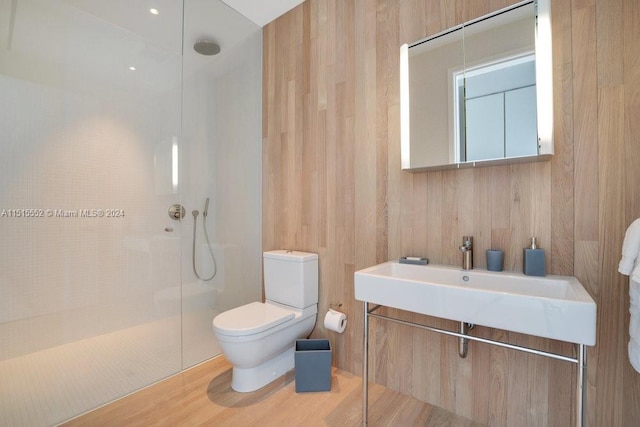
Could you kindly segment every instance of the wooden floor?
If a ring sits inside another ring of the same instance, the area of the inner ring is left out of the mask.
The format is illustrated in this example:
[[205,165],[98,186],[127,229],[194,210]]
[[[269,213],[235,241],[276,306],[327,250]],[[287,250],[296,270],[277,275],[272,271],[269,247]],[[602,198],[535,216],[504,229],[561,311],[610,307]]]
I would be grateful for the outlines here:
[[[250,393],[236,393],[231,388],[231,365],[221,356],[68,422],[64,426],[225,426],[359,426],[362,422],[362,383],[360,377],[332,368],[332,386],[330,392],[296,393],[293,371],[260,390]],[[369,426],[426,426],[431,427],[450,426],[471,427],[481,425],[375,384],[369,384]]]

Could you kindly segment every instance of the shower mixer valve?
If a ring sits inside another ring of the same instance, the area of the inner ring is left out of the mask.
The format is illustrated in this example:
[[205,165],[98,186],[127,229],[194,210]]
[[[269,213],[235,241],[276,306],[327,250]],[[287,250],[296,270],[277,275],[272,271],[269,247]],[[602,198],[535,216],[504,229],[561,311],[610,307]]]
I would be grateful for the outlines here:
[[183,206],[179,204],[174,204],[169,207],[168,212],[169,217],[174,220],[178,221],[184,218],[186,212]]

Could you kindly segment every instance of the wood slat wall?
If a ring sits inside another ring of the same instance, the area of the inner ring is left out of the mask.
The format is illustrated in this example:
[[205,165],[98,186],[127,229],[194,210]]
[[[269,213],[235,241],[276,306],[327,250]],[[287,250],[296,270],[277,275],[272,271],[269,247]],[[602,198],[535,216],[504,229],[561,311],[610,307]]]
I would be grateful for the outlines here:
[[[288,248],[317,252],[320,257],[320,314],[314,335],[331,338],[337,367],[359,374],[362,366],[362,304],[353,297],[353,271],[406,254],[425,255],[434,263],[460,264],[459,246],[462,235],[473,234],[477,267],[485,266],[484,250],[492,246],[506,249],[505,268],[520,271],[527,238],[535,234],[547,252],[548,273],[576,275],[598,303],[598,345],[588,351],[589,425],[634,426],[640,419],[640,374],[633,372],[627,358],[629,307],[627,278],[616,273],[625,228],[640,214],[640,6],[636,0],[553,0],[555,154],[551,162],[413,174],[400,171],[399,110],[399,46],[515,2],[504,0],[309,0],[264,28],[263,145],[263,249]],[[456,340],[402,326],[372,321],[371,380],[488,425],[570,425],[573,421],[574,367],[566,364],[471,342],[468,359],[458,359]],[[568,354],[574,350],[566,344],[480,327],[473,333]],[[349,316],[347,331],[343,335],[323,330],[322,316],[333,303]],[[404,317],[454,329],[456,323],[399,312]]]

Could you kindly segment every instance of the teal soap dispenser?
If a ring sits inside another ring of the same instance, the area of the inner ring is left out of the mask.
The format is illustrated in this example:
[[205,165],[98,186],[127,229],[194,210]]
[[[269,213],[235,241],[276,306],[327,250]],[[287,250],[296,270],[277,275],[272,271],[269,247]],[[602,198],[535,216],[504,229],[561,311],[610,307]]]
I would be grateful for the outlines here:
[[536,237],[531,237],[530,247],[523,249],[523,271],[525,275],[536,276],[545,276],[545,253],[543,249],[537,247],[537,241]]

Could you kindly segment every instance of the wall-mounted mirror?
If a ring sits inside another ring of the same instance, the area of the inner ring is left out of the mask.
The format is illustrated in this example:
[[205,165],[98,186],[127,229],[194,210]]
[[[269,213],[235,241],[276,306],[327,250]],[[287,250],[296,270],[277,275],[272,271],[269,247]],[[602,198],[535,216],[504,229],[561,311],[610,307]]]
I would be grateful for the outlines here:
[[414,172],[452,168],[469,167],[548,159],[553,152],[552,56],[551,50],[550,0],[529,0],[463,24],[401,48],[401,152],[402,169]]

